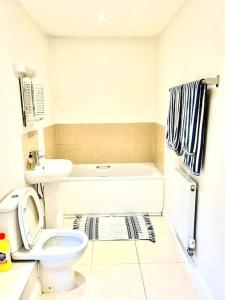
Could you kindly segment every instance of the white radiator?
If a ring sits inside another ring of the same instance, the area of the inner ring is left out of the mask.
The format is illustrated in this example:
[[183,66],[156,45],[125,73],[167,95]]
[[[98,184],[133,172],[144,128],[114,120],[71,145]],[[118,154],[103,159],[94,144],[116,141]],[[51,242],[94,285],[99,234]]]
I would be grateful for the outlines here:
[[175,169],[172,179],[171,202],[171,219],[177,235],[180,242],[182,246],[188,253],[191,257],[194,253],[195,247],[195,216],[196,206],[197,186],[195,182],[188,176],[180,170]]

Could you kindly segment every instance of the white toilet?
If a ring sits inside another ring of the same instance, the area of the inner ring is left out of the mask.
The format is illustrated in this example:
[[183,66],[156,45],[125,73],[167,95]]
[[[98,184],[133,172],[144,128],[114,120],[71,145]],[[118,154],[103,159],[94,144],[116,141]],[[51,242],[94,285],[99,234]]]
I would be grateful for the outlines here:
[[6,233],[11,246],[11,255],[14,260],[37,260],[40,264],[40,276],[43,292],[62,292],[70,290],[76,287],[76,280],[72,268],[72,264],[81,257],[88,243],[88,238],[83,232],[76,230],[50,229],[44,229],[44,210],[42,201],[38,197],[34,189],[28,187],[26,188],[16,189],[7,196],[0,204],[0,231]]

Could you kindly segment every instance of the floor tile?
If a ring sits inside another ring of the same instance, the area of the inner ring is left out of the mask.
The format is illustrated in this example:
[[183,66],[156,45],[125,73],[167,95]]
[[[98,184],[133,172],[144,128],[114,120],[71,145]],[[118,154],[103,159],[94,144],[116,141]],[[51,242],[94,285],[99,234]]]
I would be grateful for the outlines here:
[[177,262],[184,262],[184,258],[181,254],[180,250],[176,244],[176,242],[172,236],[163,236],[156,238],[156,243],[153,243],[149,241],[136,241],[139,259],[141,263],[156,263]]
[[88,298],[89,279],[90,279],[89,275],[90,273],[89,266],[85,265],[81,266],[80,264],[76,269],[75,274],[77,282],[77,287],[70,291],[62,293],[56,293],[58,294],[52,293],[46,293],[41,296],[40,300],[68,300],[72,299],[81,300],[87,300]]
[[148,300],[166,300],[199,300],[201,299],[191,281],[190,276],[187,271],[184,263],[169,263],[165,264],[141,264],[141,266],[147,297]]
[[[87,249],[81,259],[73,264],[79,285],[73,290],[68,292],[57,294],[43,294],[40,300],[67,300],[71,299],[82,300],[146,300],[147,293],[147,300],[200,300],[184,264],[184,259],[173,236],[171,235],[169,227],[163,217],[150,217],[156,234],[156,244],[149,241],[89,241]],[[73,219],[64,219],[64,228],[71,229],[73,224]],[[141,271],[139,263],[141,263]],[[143,285],[142,275],[144,280]]]
[[64,218],[63,223],[63,228],[66,229],[71,229],[69,230],[73,229],[74,218]]
[[93,261],[92,259],[93,264],[119,264],[138,263],[137,250],[136,252],[135,242],[133,241],[95,241],[94,243],[93,254]]
[[158,235],[162,236],[167,235],[171,235],[170,227],[169,226],[164,217],[158,216],[151,216],[151,222],[153,226],[155,233],[156,237],[156,239]]
[[127,264],[125,265],[97,265],[93,266],[91,278],[90,292],[88,300],[146,300],[139,264]]
[[81,265],[85,264],[89,264],[91,263],[93,248],[93,241],[89,241],[88,244],[88,245],[84,253],[78,261],[76,261],[74,265],[81,264]]

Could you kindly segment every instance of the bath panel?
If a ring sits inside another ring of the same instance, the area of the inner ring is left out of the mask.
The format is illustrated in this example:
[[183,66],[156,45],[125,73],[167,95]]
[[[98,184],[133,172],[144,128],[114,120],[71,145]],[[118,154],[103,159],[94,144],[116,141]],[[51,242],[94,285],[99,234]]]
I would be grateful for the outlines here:
[[129,163],[109,164],[84,164],[74,165],[71,175],[63,181],[57,195],[62,201],[64,215],[85,214],[104,214],[137,213],[147,212],[151,214],[162,214],[163,206],[164,181],[163,177],[156,167],[151,163]]

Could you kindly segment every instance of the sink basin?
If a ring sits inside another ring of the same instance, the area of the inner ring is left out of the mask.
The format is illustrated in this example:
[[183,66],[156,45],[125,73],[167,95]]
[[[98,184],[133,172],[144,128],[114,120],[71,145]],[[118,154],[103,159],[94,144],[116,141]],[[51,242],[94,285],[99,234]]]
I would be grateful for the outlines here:
[[44,183],[61,181],[61,180],[69,175],[72,169],[72,163],[70,160],[60,159],[45,159],[42,164],[41,166],[37,166],[36,165],[35,170],[30,171],[30,170],[25,171],[25,178],[27,182],[27,183],[31,184]]

